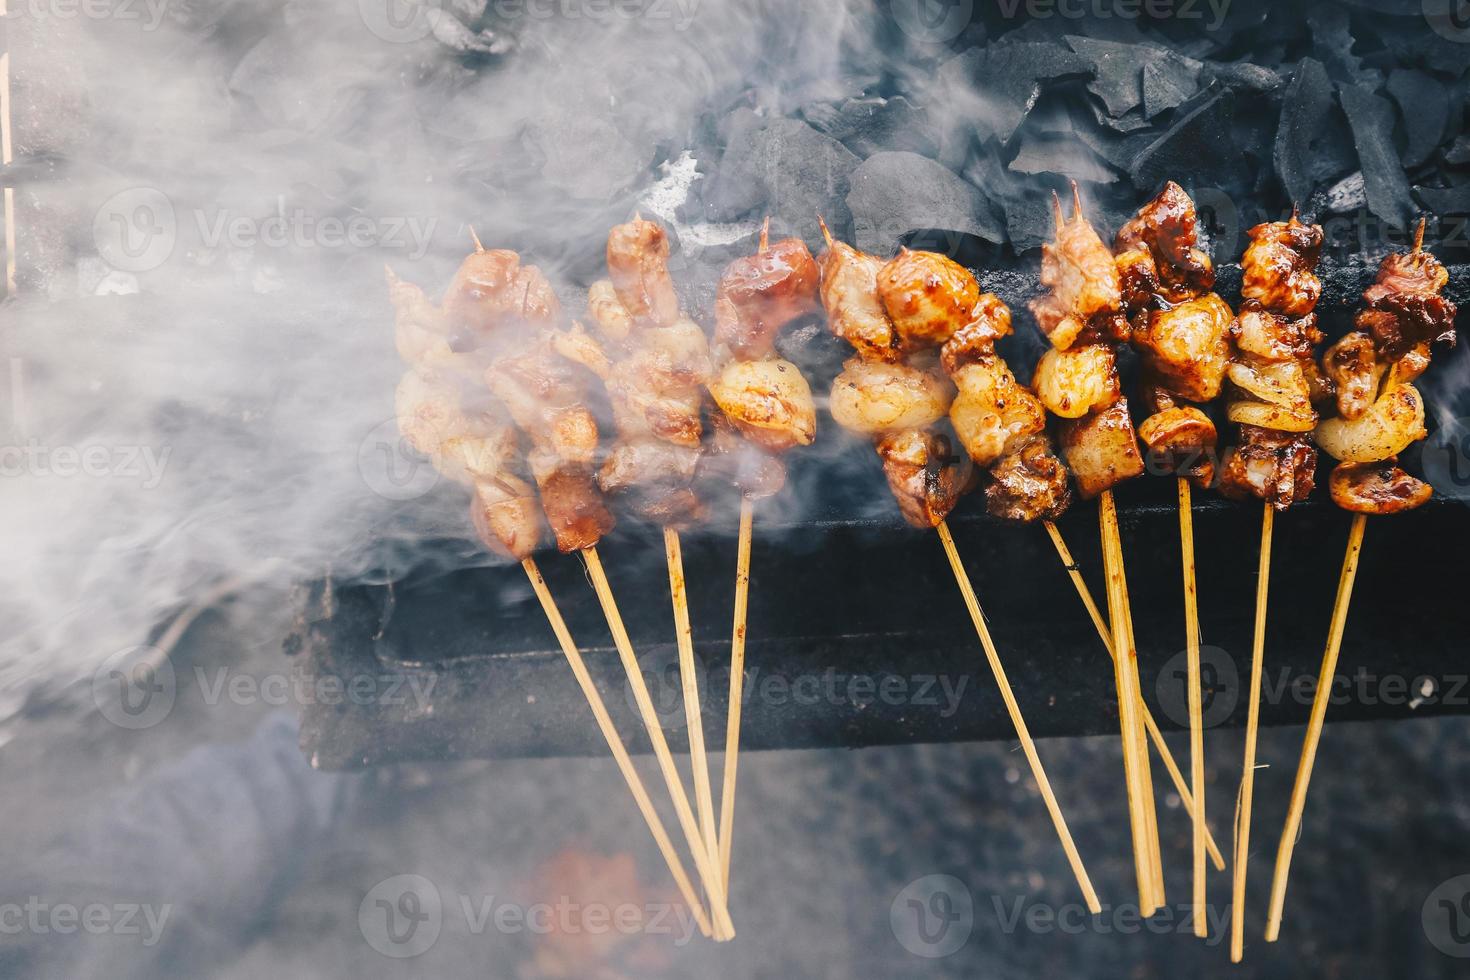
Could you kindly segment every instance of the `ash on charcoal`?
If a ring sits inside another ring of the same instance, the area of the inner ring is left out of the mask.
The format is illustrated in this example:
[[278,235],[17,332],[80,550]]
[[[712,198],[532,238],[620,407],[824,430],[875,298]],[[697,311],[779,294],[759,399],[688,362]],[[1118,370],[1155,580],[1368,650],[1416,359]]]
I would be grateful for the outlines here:
[[1206,62],[1199,79],[1201,86],[1216,82],[1235,91],[1267,94],[1277,91],[1285,84],[1283,77],[1272,69],[1249,62],[1228,63],[1220,62]]
[[1312,210],[1321,213],[1348,214],[1367,207],[1368,202],[1363,174],[1359,171],[1344,178],[1314,197]]
[[984,196],[969,182],[932,160],[907,151],[875,153],[853,172],[847,202],[852,214],[855,242],[858,248],[881,255],[890,254],[911,232],[919,230],[949,232],[973,236],[998,244],[1005,241],[1005,227]]
[[1341,112],[1333,99],[1332,85],[1322,64],[1309,58],[1302,60],[1285,96],[1277,130],[1273,158],[1276,172],[1290,199],[1296,202],[1306,201],[1318,185],[1338,178],[1355,168],[1355,153]]
[[944,103],[953,114],[952,121],[957,127],[978,129],[981,135],[993,135],[1003,143],[1008,142],[1037,100],[1044,81],[1087,73],[1089,66],[1085,59],[1057,44],[1037,42],[1009,42],[968,50],[945,62],[938,70],[938,81]]
[[1416,166],[1426,161],[1434,151],[1443,136],[1449,113],[1449,93],[1439,81],[1424,72],[1407,69],[1397,69],[1390,74],[1386,88],[1399,107],[1407,136],[1407,144],[1403,157],[1404,166]]
[[849,228],[850,215],[846,201],[851,174],[861,160],[839,142],[797,119],[763,117],[747,108],[740,108],[727,117],[722,128],[725,146],[722,159],[708,180],[705,199],[709,219],[723,222],[766,213],[783,220],[809,242],[820,239],[817,215],[822,214],[836,233]]
[[1417,186],[1413,189],[1415,195],[1424,206],[1438,215],[1463,215],[1470,214],[1470,183],[1456,187],[1438,188]]
[[1444,153],[1444,159],[1446,163],[1456,166],[1462,166],[1470,163],[1470,135],[1460,135],[1455,138]]
[[1213,92],[1207,90],[1192,102],[1180,108],[1178,118],[1166,132],[1137,154],[1129,168],[1134,184],[1140,187],[1151,187],[1176,174],[1189,173],[1195,180],[1225,183],[1237,171],[1240,159],[1237,135],[1234,130],[1234,96],[1229,90],[1220,89]]
[[1089,183],[1109,183],[1117,176],[1105,163],[1099,160],[1085,144],[1072,135],[1054,135],[1039,133],[1025,135],[1020,151],[1008,166],[1011,171],[1031,175],[1051,173]]
[[1397,228],[1406,228],[1414,210],[1406,177],[1398,158],[1393,139],[1394,115],[1391,105],[1366,86],[1343,85],[1339,92],[1342,106],[1347,116],[1358,152],[1369,209],[1377,216]]
[[1087,89],[1102,100],[1110,116],[1119,117],[1144,104],[1144,69],[1153,64],[1169,79],[1168,84],[1192,94],[1203,63],[1150,44],[1127,44],[1071,35],[1065,39],[1072,50],[1093,67],[1093,77],[1087,84]]
[[1191,72],[1178,61],[1159,61],[1145,64],[1142,75],[1142,96],[1144,116],[1151,119],[1167,110],[1175,108],[1189,99],[1197,91],[1198,70]]
[[939,146],[938,135],[930,121],[927,110],[914,105],[902,96],[891,98],[873,97],[847,100],[839,106],[817,103],[802,110],[802,115],[812,127],[842,143],[863,159],[884,150],[905,150],[932,157],[937,155]]

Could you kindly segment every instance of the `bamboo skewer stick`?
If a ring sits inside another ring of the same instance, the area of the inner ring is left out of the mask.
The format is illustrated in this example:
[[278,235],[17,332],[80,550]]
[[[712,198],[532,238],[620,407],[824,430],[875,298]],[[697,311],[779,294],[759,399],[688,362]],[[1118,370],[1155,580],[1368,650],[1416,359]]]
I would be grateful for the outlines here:
[[702,838],[721,883],[724,879],[719,873],[719,851],[698,687],[679,532],[666,526],[663,532],[676,631],[683,699],[685,711],[696,801]]
[[1208,933],[1206,910],[1206,871],[1205,858],[1207,829],[1205,820],[1202,686],[1195,554],[1193,532],[1191,489],[1188,479],[1177,479],[1183,582],[1186,622],[1187,691],[1190,737],[1191,784],[1198,807],[1193,809],[1192,864],[1194,934],[1205,939]]
[[598,554],[595,547],[581,551],[618,651],[633,694],[672,799],[675,811],[710,901],[716,940],[731,939],[735,934],[717,869],[703,840],[669,748]]
[[[1110,657],[1115,657],[1109,628],[1093,598],[1079,568],[1055,523],[1049,520],[1043,522],[1060,558]],[[1153,715],[1145,703],[1142,709],[1143,720],[1148,733],[1185,808],[1193,817],[1197,812],[1203,822],[1205,811],[1197,809],[1188,785]],[[1207,825],[1205,835],[1206,850],[1217,870],[1225,870],[1225,859]]]
[[526,557],[522,565],[604,737],[641,813],[645,820],[685,902],[690,908],[703,935],[712,936],[710,920],[694,889],[685,869],[608,713],[605,705],[587,670],[585,663],[534,560]]
[[1273,876],[1266,934],[1267,942],[1275,942],[1279,935],[1291,860],[1300,829],[1309,784],[1328,706],[1353,589],[1366,526],[1366,514],[1356,513],[1351,526],[1328,636],[1298,768],[1294,782],[1288,814],[1279,845]]
[[1155,870],[1154,849],[1149,812],[1155,807],[1147,760],[1146,743],[1142,742],[1141,705],[1135,651],[1131,640],[1125,571],[1123,567],[1115,504],[1111,492],[1101,494],[1099,511],[1104,561],[1107,576],[1109,615],[1113,641],[1115,676],[1119,700],[1120,719],[1136,874],[1142,915],[1152,916],[1164,899],[1159,893],[1159,875]]
[[[6,298],[13,297],[17,294],[16,227],[14,188],[7,183],[0,192],[3,200],[5,263],[4,273]],[[8,168],[13,161],[10,51],[0,52],[0,164]],[[8,16],[8,0],[0,0],[0,21]]]
[[946,522],[941,521],[936,528],[977,633],[1037,784],[1055,827],[1068,861],[1082,891],[1089,910],[1094,914],[1101,912],[1101,905],[1086,871],[1051,787],[987,627],[975,593]]
[[728,893],[733,837],[733,819],[737,774],[742,709],[750,562],[753,521],[753,500],[743,496],[741,505],[734,604],[734,619],[731,644],[731,669],[719,835],[719,856],[723,885]]
[[1271,503],[1265,502],[1263,511],[1250,682],[1243,769],[1236,825],[1233,872],[1231,935],[1231,962],[1240,962],[1243,957],[1245,891],[1248,866],[1250,829],[1261,687],[1274,513]]

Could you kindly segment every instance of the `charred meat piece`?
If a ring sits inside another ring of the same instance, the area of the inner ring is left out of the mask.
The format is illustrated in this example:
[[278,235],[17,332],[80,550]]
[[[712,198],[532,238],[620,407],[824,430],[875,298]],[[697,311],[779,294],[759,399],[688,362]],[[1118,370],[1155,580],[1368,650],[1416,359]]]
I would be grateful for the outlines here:
[[1339,507],[1357,513],[1377,515],[1395,514],[1422,506],[1432,498],[1433,490],[1431,486],[1414,478],[1396,465],[1396,457],[1380,461],[1364,463],[1341,463],[1330,474],[1328,484],[1331,498]]
[[662,327],[673,324],[680,316],[680,303],[668,268],[669,246],[665,230],[657,223],[639,217],[630,222],[614,227],[609,235],[606,251],[606,260],[612,287],[633,324],[642,327]]
[[1267,361],[1310,360],[1313,348],[1324,339],[1319,329],[1315,312],[1294,319],[1271,313],[1254,301],[1247,301],[1242,307],[1238,316],[1228,329],[1238,351]]
[[1288,317],[1301,317],[1312,311],[1321,293],[1321,283],[1315,272],[1323,242],[1323,232],[1320,226],[1304,224],[1294,212],[1289,221],[1266,223],[1255,226],[1248,233],[1251,241],[1242,258],[1242,297],[1246,300],[1254,300],[1267,310]]
[[1059,517],[1070,505],[1071,499],[1067,471],[1053,451],[1050,439],[1043,432],[1027,439],[1001,457],[991,468],[984,492],[987,510],[992,515],[1003,519],[1025,522]]
[[878,289],[884,308],[906,348],[911,351],[941,345],[957,330],[974,320],[980,296],[978,284],[968,270],[946,257],[932,252],[905,249],[878,272]]
[[1448,283],[1448,272],[1432,255],[1417,245],[1412,252],[1389,255],[1382,262],[1374,284],[1364,291],[1365,310],[1359,314],[1357,326],[1372,336],[1382,357],[1390,361],[1397,361],[1419,346],[1443,343],[1453,347],[1456,341],[1455,323],[1456,305],[1438,293]]
[[1214,271],[1209,255],[1198,247],[1198,219],[1194,202],[1179,184],[1169,181],[1161,192],[1120,229],[1114,240],[1114,249],[1124,302],[1131,309],[1145,308],[1158,296],[1169,302],[1178,302],[1210,292],[1214,282]]
[[1118,270],[1112,255],[1083,214],[1075,182],[1073,188],[1073,215],[1070,221],[1064,219],[1059,200],[1053,195],[1056,234],[1053,240],[1043,244],[1041,282],[1049,291],[1045,296],[1031,302],[1030,308],[1044,334],[1058,350],[1069,350],[1087,327],[1100,317],[1105,319],[1117,317],[1122,305]]
[[753,360],[768,357],[774,353],[774,339],[780,329],[792,321],[816,309],[819,270],[804,242],[793,237],[776,242],[757,254],[736,259],[726,269],[718,287],[715,310],[715,342],[728,348],[736,359]]
[[945,519],[969,485],[969,460],[958,453],[946,434],[925,429],[905,429],[879,438],[876,447],[890,489],[906,521],[913,526],[926,529],[935,527]]
[[519,254],[509,249],[478,250],[464,260],[446,292],[443,303],[444,316],[452,329],[472,336],[472,346],[480,346],[492,340],[500,328],[522,323],[535,330],[557,326],[561,313],[561,306],[546,276],[534,265],[521,265]]
[[793,363],[779,358],[770,357],[760,360],[731,360],[709,383],[709,390],[719,408],[744,437],[771,452],[783,452],[797,446],[810,445],[815,437],[816,421],[814,401],[807,381]]
[[1146,311],[1139,316],[1132,338],[1150,375],[1181,399],[1192,402],[1209,402],[1219,395],[1229,357],[1229,347],[1225,337],[1233,316],[1228,305],[1215,293],[1207,294],[1178,304]]
[[1317,458],[1315,449],[1306,435],[1246,425],[1241,425],[1242,445],[1227,450],[1221,466],[1220,489],[1223,494],[1234,499],[1245,499],[1254,496],[1270,504],[1277,510],[1285,510],[1293,503],[1307,498],[1313,488]]
[[829,328],[835,335],[852,345],[863,359],[893,362],[903,358],[904,352],[899,335],[887,313],[878,292],[878,273],[886,264],[882,259],[862,252],[843,242],[833,241],[822,257],[820,297],[828,318]]
[[732,421],[715,412],[710,419],[710,434],[699,460],[696,475],[696,486],[711,490],[711,496],[732,485],[744,497],[759,498],[771,496],[779,492],[786,483],[786,467],[779,458],[742,437]]
[[1340,417],[1350,420],[1360,418],[1367,412],[1375,399],[1382,370],[1378,368],[1373,340],[1368,334],[1361,332],[1350,332],[1328,348],[1322,355],[1322,370],[1335,387],[1337,411]]
[[1192,406],[1175,406],[1158,411],[1148,417],[1138,428],[1138,435],[1148,449],[1149,468],[1154,472],[1174,474],[1188,479],[1198,488],[1205,489],[1213,485],[1215,474],[1214,458],[1217,441],[1217,433],[1214,424],[1204,412]]
[[950,376],[959,390],[950,410],[951,423],[970,458],[979,465],[988,466],[1019,442],[1044,431],[1046,423],[1045,409],[1035,394],[1017,381],[1008,367],[997,353],[987,361],[971,360]]
[[1144,467],[1126,398],[1120,398],[1110,406],[1079,419],[1063,421],[1060,427],[1060,442],[1063,456],[1076,481],[1079,492],[1084,499],[1090,499],[1126,480],[1144,473]]
[[704,518],[704,507],[692,487],[701,453],[697,447],[686,447],[651,439],[617,442],[597,474],[597,484],[604,492],[622,498],[637,516],[648,522],[668,526],[678,526],[698,522]]

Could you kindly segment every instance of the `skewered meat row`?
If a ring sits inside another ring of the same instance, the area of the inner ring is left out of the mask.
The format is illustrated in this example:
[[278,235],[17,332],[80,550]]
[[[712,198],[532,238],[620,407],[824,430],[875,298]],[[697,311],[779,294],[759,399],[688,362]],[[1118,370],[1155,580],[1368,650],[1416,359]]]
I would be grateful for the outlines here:
[[1229,420],[1239,425],[1240,444],[1228,450],[1222,460],[1221,493],[1239,500],[1254,495],[1281,511],[1308,496],[1314,485],[1316,452],[1309,435],[1318,421],[1311,394],[1321,389],[1311,352],[1322,339],[1313,310],[1322,288],[1314,272],[1324,239],[1320,226],[1303,224],[1294,211],[1289,221],[1264,223],[1249,230],[1250,241],[1243,258],[1242,307],[1229,332],[1234,348],[1227,374],[1231,387],[1227,413]]
[[640,217],[610,230],[606,252],[609,278],[592,284],[588,297],[589,311],[601,337],[596,339],[577,324],[555,341],[559,352],[593,370],[606,384],[618,437],[596,477],[601,490],[626,498],[640,517],[669,527],[698,521],[704,510],[693,488],[701,453],[703,391],[713,372],[707,339],[698,325],[683,315],[668,267],[669,246],[664,228]]
[[[459,395],[460,411],[440,408],[454,428],[477,432],[482,441],[471,449],[484,456],[478,463],[484,470],[498,451],[498,469],[487,470],[494,478],[467,467],[475,486],[477,527],[507,530],[518,548],[535,548],[535,538],[522,527],[498,525],[486,504],[504,493],[514,475],[505,471],[519,450],[519,442],[506,439],[504,416],[532,441],[527,460],[541,496],[541,506],[561,551],[577,551],[595,544],[613,527],[613,519],[591,477],[598,440],[597,423],[586,405],[581,377],[553,349],[561,306],[541,269],[520,264],[520,256],[508,250],[477,250],[465,260],[447,290],[438,316],[419,288],[397,282],[393,289],[406,347],[412,348],[436,327],[444,329],[449,355],[433,345],[416,345],[439,357],[428,365],[440,375],[428,385],[410,385],[407,399],[428,388],[446,401],[452,390]],[[477,395],[470,373],[476,370],[498,404]],[[448,358],[461,361],[456,380],[444,375]],[[463,412],[466,399],[476,403],[476,414]],[[499,546],[507,545],[503,533],[490,533]],[[445,457],[441,451],[418,446],[434,458]],[[498,501],[497,514],[505,514],[507,501]],[[516,513],[530,506],[519,502]],[[420,400],[416,410],[429,410]]]
[[949,435],[940,425],[953,403],[955,389],[941,370],[933,348],[947,339],[960,308],[941,304],[954,299],[948,282],[911,281],[903,272],[908,251],[889,263],[828,236],[828,248],[821,258],[821,297],[831,331],[858,349],[833,383],[829,408],[838,425],[873,439],[890,488],[905,519],[914,527],[936,528],[954,507],[969,482],[967,459],[956,454]]
[[1143,472],[1144,468],[1127,402],[1118,379],[1114,345],[1129,337],[1117,262],[1082,213],[1074,187],[1073,215],[1065,220],[1060,203],[1054,196],[1055,240],[1043,245],[1042,282],[1051,292],[1029,304],[1039,326],[1052,345],[1038,363],[1033,383],[1042,404],[1060,419],[1061,449],[1082,496],[1088,500]]
[[1413,442],[1425,438],[1423,398],[1411,382],[1428,368],[1432,344],[1455,344],[1455,304],[1439,294],[1448,281],[1448,271],[1430,254],[1422,250],[1422,221],[1413,252],[1389,254],[1382,262],[1374,283],[1364,293],[1365,308],[1356,317],[1357,328],[1329,347],[1322,355],[1322,372],[1335,394],[1336,416],[1320,421],[1314,433],[1317,444],[1340,462],[1329,477],[1329,491],[1334,502],[1345,509],[1363,514],[1391,514],[1415,508],[1430,500],[1433,488],[1407,474],[1397,464],[1397,454]]
[[1114,245],[1124,307],[1130,319],[1132,342],[1143,364],[1142,403],[1149,414],[1137,431],[1159,469],[1188,479],[1203,489],[1213,484],[1217,433],[1213,420],[1196,405],[1210,402],[1220,394],[1228,364],[1229,346],[1225,335],[1233,316],[1227,304],[1213,291],[1214,271],[1210,256],[1199,247],[1195,202],[1172,180],[1119,230]]
[[804,242],[792,237],[767,245],[767,231],[763,229],[758,254],[736,259],[726,268],[718,287],[715,309],[714,360],[721,365],[707,387],[723,415],[713,421],[714,435],[703,462],[701,475],[721,475],[750,497],[773,495],[785,482],[784,466],[776,456],[798,446],[810,445],[816,436],[816,410],[809,384],[795,364],[776,355],[774,339],[784,326],[816,309],[820,271]]

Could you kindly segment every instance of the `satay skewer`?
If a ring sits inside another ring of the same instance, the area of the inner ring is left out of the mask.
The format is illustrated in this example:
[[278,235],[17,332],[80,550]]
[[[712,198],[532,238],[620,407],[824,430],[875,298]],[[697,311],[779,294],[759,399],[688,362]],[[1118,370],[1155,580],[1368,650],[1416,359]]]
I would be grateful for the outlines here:
[[572,638],[561,614],[534,560],[528,557],[522,563],[524,570],[562,649],[641,814],[645,820],[685,902],[690,908],[703,935],[712,936],[712,929],[708,914],[699,899],[663,824],[633,764],[601,697]]
[[[1091,593],[1081,571],[1055,522],[1047,519],[1043,525],[1051,539],[1061,561],[1109,656],[1114,657],[1113,643],[1109,626]],[[1142,709],[1143,720],[1147,733],[1167,771],[1185,809],[1192,815],[1204,812],[1197,808],[1194,797],[1151,711],[1145,702]],[[1217,869],[1222,871],[1226,868],[1225,860],[1211,832],[1206,824],[1204,834],[1206,852]]]
[[[1291,860],[1300,830],[1310,779],[1322,733],[1369,514],[1393,514],[1417,508],[1432,499],[1433,487],[1408,475],[1396,465],[1397,453],[1427,434],[1419,417],[1423,403],[1410,382],[1428,368],[1433,345],[1455,343],[1456,304],[1439,294],[1448,281],[1448,273],[1433,256],[1422,251],[1426,220],[1419,220],[1412,251],[1385,257],[1373,284],[1363,293],[1365,307],[1357,316],[1353,330],[1322,355],[1323,372],[1336,383],[1338,417],[1320,423],[1313,436],[1326,452],[1342,461],[1333,471],[1328,483],[1334,503],[1354,513],[1315,695],[1273,873],[1266,937],[1270,943],[1279,937]],[[1373,425],[1378,439],[1370,445],[1353,432],[1354,426]],[[1378,424],[1367,418],[1381,408],[1385,408]]]
[[961,559],[946,521],[940,521],[936,528],[957,583],[1021,745],[1062,845],[1065,855],[1081,889],[1089,911],[1095,914],[1101,913],[1101,905],[1069,830],[1007,677],[968,574]]
[[734,597],[734,620],[732,630],[729,698],[719,834],[719,855],[722,880],[728,892],[733,840],[733,817],[737,781],[738,761],[743,702],[743,691],[751,549],[753,525],[753,500],[744,494],[741,500],[740,523],[737,547],[737,568]]
[[[1206,822],[1203,731],[1202,676],[1197,586],[1190,481],[1182,476],[1176,479],[1180,528],[1181,559],[1186,627],[1186,674],[1190,748],[1192,799],[1192,893],[1194,932],[1198,938],[1206,938],[1208,933],[1206,910],[1207,890],[1205,861],[1207,845],[1213,845]],[[1223,870],[1223,863],[1217,863],[1218,869]]]

